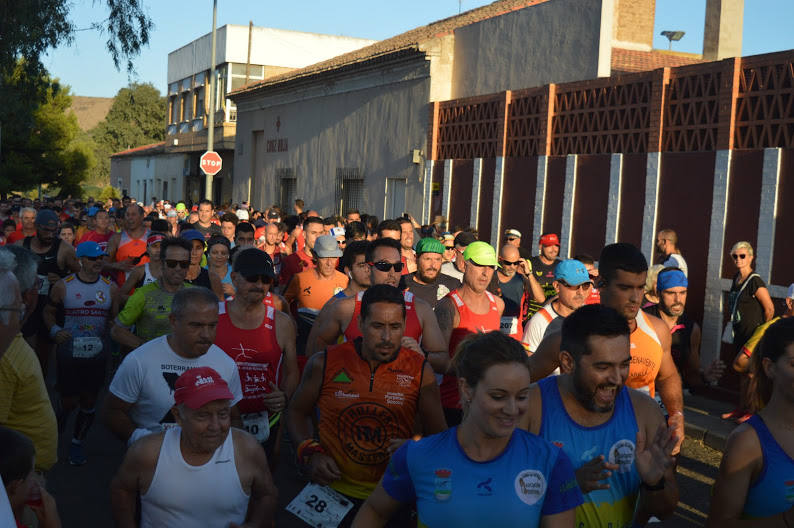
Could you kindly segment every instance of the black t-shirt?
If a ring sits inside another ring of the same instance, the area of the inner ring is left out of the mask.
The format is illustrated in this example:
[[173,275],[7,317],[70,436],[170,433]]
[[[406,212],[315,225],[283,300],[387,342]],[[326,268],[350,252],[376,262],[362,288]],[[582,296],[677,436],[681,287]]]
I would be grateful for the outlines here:
[[756,328],[764,322],[764,313],[763,308],[755,296],[758,289],[766,287],[764,281],[757,275],[747,279],[748,282],[739,296],[737,303],[735,299],[744,284],[737,284],[739,277],[738,274],[733,280],[729,296],[728,310],[736,303],[736,312],[733,318],[734,344],[738,349],[751,337]]
[[[688,362],[691,350],[691,337],[695,322],[689,318],[686,314],[682,314],[677,320],[671,332],[671,355],[684,383],[686,383],[685,376],[685,369]],[[661,318],[659,305],[658,304],[642,309],[649,314]]]
[[219,226],[213,223],[211,223],[209,227],[204,227],[198,222],[194,222],[196,223],[190,224],[191,229],[199,230],[204,236],[206,240],[213,236],[222,234],[221,230]]
[[461,282],[454,278],[444,274],[439,273],[438,277],[434,283],[429,285],[419,284],[414,278],[416,272],[401,276],[400,285],[400,289],[403,290],[407,289],[417,297],[427,302],[430,306],[434,308],[438,302],[451,291],[460,287]]
[[515,273],[513,277],[507,282],[501,282],[498,277],[498,271],[493,274],[491,282],[488,287],[488,291],[502,298],[505,304],[503,316],[518,316],[521,312],[521,304],[525,289],[524,279],[519,273]]
[[557,259],[551,264],[546,264],[542,262],[539,256],[533,256],[530,260],[535,278],[544,290],[545,295],[547,299],[556,295],[556,291],[554,289],[552,284],[555,276],[554,274],[556,266],[560,261]]

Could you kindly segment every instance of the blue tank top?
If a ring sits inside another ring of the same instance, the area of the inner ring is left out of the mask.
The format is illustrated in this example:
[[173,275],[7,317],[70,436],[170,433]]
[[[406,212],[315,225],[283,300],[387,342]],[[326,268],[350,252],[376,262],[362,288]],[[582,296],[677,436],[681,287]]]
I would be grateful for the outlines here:
[[333,298],[343,299],[348,297],[347,296],[344,292],[344,290],[342,290],[333,295]]
[[624,386],[617,395],[612,417],[607,422],[595,427],[584,427],[573,420],[565,410],[558,387],[558,376],[543,379],[538,382],[542,398],[542,417],[540,436],[558,446],[568,455],[575,469],[601,454],[608,462],[621,465],[606,481],[610,485],[609,489],[592,491],[584,496],[584,504],[576,508],[576,525],[622,528],[631,526],[641,481],[634,462],[634,454],[638,427],[628,389]]
[[404,444],[392,457],[382,479],[383,488],[393,499],[406,503],[416,502],[419,527],[539,526],[541,517],[567,511],[581,504],[583,499],[569,459],[561,450],[527,431],[515,429],[503,453],[492,460],[483,462],[470,460],[457,441],[456,426],[444,432]]
[[753,415],[747,422],[755,431],[759,439],[763,458],[763,468],[755,481],[751,485],[748,492],[742,514],[746,518],[759,518],[776,515],[788,510],[794,505],[794,460],[785,452],[772,435],[762,418],[758,415]]

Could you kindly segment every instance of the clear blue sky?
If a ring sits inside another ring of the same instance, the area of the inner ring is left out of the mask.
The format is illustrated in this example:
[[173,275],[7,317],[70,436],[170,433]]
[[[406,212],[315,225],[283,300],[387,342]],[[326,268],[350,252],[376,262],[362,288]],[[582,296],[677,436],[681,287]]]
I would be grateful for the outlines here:
[[[258,26],[359,37],[380,40],[458,12],[458,0],[402,0],[395,2],[380,0],[313,0],[295,1],[253,0],[218,0],[218,26],[229,24],[246,25],[250,19]],[[155,24],[148,47],[135,61],[137,74],[131,81],[150,82],[164,93],[166,88],[167,54],[211,30],[212,0],[143,0]],[[72,93],[78,95],[111,97],[130,80],[125,71],[117,72],[105,47],[103,36],[97,30],[79,31],[71,47],[64,45],[50,52],[44,61],[51,74],[72,87]],[[751,55],[794,48],[794,32],[789,28],[794,16],[794,0],[745,0],[743,55]],[[672,46],[674,50],[698,53],[702,51],[705,0],[657,0],[654,48],[667,49],[667,39],[658,35],[661,30],[685,30],[686,36]],[[76,28],[85,28],[106,18],[107,10],[105,0],[74,0],[71,15]],[[461,0],[463,11],[487,4],[491,0]]]

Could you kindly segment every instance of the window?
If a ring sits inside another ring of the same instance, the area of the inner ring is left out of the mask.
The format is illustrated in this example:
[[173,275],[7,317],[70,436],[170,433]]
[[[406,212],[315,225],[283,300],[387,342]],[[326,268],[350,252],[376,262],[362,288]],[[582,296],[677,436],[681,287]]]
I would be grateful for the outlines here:
[[276,170],[276,176],[280,186],[279,193],[279,203],[283,210],[288,212],[292,210],[292,205],[297,197],[297,180],[295,174],[295,170],[292,168],[281,168]]
[[195,110],[194,114],[194,118],[201,118],[204,114],[204,88],[197,88],[194,92],[194,106]]
[[337,168],[336,173],[337,188],[335,201],[337,210],[337,214],[342,215],[346,210],[353,209],[364,209],[364,203],[363,197],[364,187],[364,181],[358,168]]
[[180,122],[185,120],[186,116],[185,112],[186,108],[186,99],[185,95],[181,95],[179,99],[180,103],[179,112],[179,120]]

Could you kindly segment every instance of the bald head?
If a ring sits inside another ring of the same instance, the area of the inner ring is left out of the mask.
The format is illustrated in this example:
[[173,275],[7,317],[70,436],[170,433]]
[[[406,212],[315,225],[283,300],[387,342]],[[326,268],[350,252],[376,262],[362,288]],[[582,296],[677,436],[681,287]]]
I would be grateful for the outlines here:
[[511,244],[506,244],[501,248],[499,257],[500,259],[501,268],[499,268],[499,272],[508,277],[512,277],[518,269],[521,259],[519,251],[517,247]]

